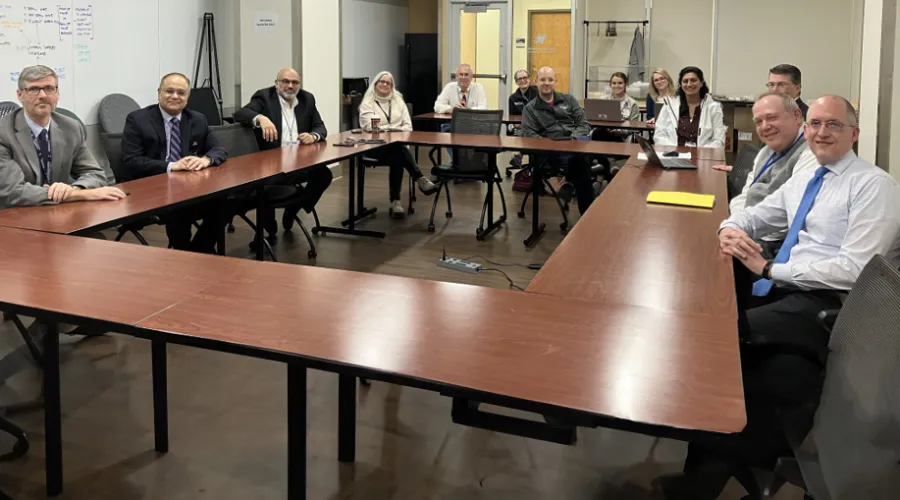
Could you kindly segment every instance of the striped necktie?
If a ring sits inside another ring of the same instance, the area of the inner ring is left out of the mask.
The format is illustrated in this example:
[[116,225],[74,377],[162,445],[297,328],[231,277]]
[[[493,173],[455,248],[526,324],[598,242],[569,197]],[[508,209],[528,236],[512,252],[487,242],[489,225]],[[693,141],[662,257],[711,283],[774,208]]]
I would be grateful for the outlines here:
[[182,153],[180,120],[177,117],[170,120],[170,127],[169,142],[170,140],[169,154],[167,160],[169,162],[178,162],[182,157]]
[[467,90],[461,90],[460,104],[464,107],[467,107]]

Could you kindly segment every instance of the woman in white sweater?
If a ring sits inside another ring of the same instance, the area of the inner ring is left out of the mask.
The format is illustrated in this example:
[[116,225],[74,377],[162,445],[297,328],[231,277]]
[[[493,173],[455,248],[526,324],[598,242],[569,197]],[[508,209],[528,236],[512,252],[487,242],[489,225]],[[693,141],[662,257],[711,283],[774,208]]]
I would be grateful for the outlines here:
[[[377,74],[366,92],[359,107],[360,125],[364,130],[372,131],[372,118],[380,118],[379,130],[393,130],[412,131],[412,124],[408,109],[400,92],[394,89],[394,79],[390,72],[384,71]],[[389,191],[391,215],[401,217],[405,215],[405,210],[400,200],[404,169],[412,176],[423,194],[430,195],[437,191],[437,186],[423,174],[412,154],[406,146],[399,144],[392,144],[366,153],[366,156],[374,158],[389,167]]]
[[675,97],[666,97],[661,104],[656,105],[656,119],[654,135],[654,141],[656,145],[724,148],[726,131],[723,121],[722,105],[713,99],[705,82],[702,70],[695,67],[687,67],[681,70],[679,77],[680,87]]

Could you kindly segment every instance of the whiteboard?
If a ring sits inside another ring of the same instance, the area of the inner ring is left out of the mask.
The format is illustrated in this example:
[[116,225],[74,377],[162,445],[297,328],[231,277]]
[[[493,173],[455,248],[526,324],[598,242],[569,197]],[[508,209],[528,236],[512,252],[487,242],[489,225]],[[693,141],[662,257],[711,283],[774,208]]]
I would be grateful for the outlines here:
[[[157,101],[156,92],[160,76],[175,71],[192,76],[198,45],[203,12],[212,10],[214,0],[0,0],[0,85],[0,100],[16,100],[17,78],[21,69],[29,65],[42,64],[53,68],[59,75],[60,98],[59,106],[73,111],[87,124],[97,123],[97,111],[100,100],[110,93],[126,93],[143,106]],[[160,11],[166,18],[166,26],[160,26]],[[201,70],[201,80],[206,72]]]

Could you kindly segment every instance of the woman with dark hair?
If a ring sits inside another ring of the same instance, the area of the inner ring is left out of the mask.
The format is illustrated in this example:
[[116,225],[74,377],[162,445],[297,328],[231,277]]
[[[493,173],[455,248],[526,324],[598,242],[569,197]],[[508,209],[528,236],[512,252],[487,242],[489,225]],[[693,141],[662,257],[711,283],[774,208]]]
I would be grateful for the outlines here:
[[658,108],[654,136],[655,143],[659,145],[697,147],[711,147],[724,148],[726,129],[723,122],[722,106],[711,97],[701,69],[690,66],[682,69],[679,75],[679,88],[675,97],[666,97]]

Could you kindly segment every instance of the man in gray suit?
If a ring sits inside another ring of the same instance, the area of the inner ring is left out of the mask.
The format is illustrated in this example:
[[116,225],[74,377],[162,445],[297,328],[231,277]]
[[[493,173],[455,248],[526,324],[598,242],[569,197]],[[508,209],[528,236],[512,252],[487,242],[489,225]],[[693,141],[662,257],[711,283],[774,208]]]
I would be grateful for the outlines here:
[[0,118],[0,209],[18,206],[27,206],[78,201],[120,200],[126,196],[119,188],[107,186],[105,174],[88,150],[83,129],[77,121],[54,112],[59,99],[58,78],[51,68],[39,65],[24,68],[19,76],[17,95],[24,108]]

